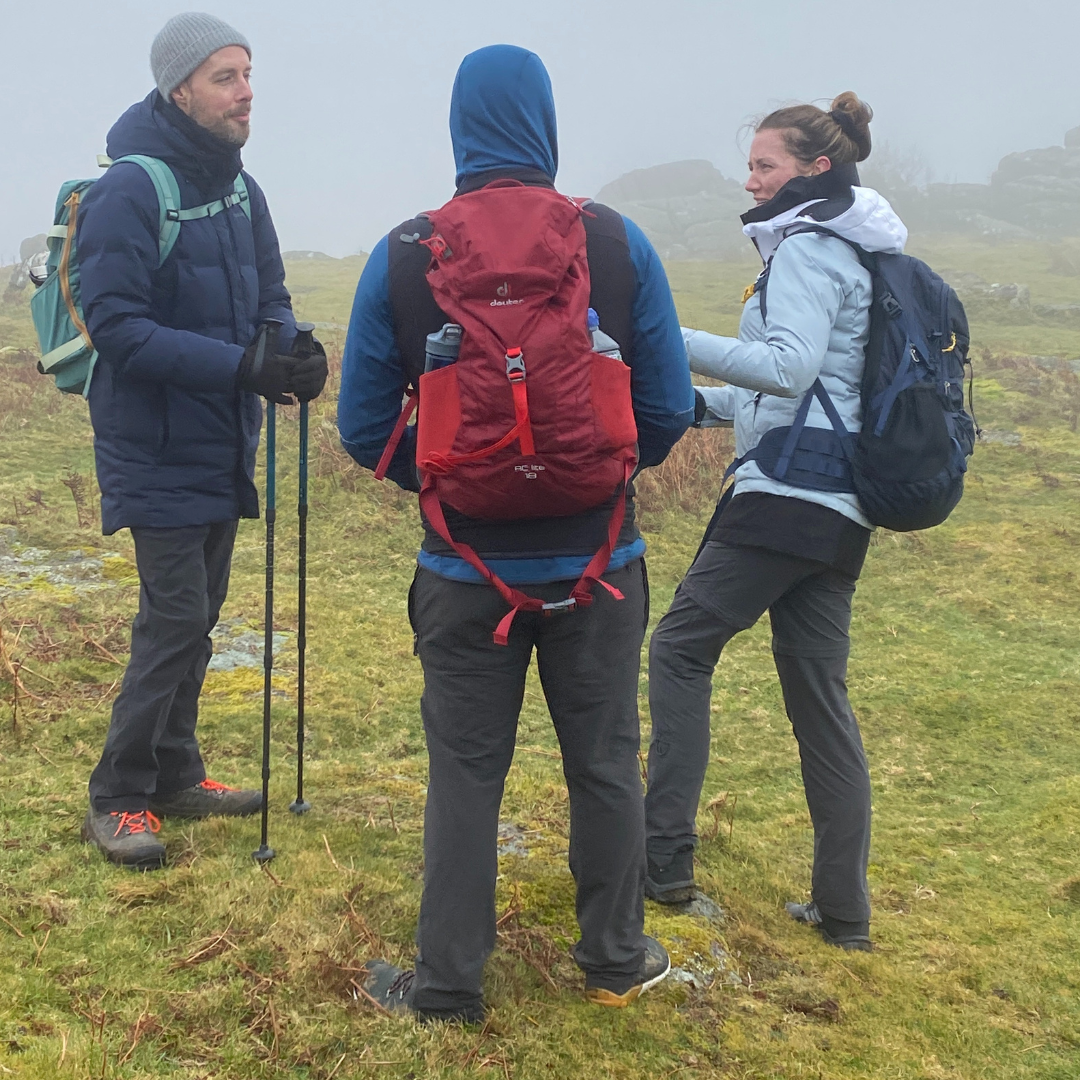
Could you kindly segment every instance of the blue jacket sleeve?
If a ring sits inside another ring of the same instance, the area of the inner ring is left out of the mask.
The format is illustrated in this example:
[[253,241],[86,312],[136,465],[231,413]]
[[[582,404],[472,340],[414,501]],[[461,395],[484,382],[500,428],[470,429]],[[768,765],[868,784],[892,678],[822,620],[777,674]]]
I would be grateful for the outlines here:
[[641,468],[660,465],[694,420],[694,396],[678,318],[665,271],[655,250],[640,228],[631,220],[624,217],[627,239],[636,276],[636,284],[632,310],[633,334],[632,399],[638,430]]
[[[407,377],[395,342],[389,293],[388,242],[384,237],[374,248],[365,266],[358,284],[344,351],[338,407],[338,426],[343,446],[360,465],[372,470],[376,468],[401,412]],[[395,453],[386,475],[401,487],[411,491],[419,490],[415,472],[415,426],[409,425]]]
[[285,272],[275,227],[263,191],[245,171],[244,175],[251,202],[253,236],[259,285],[259,308],[256,322],[260,324],[269,319],[276,319],[283,323],[279,336],[279,349],[288,353],[295,337],[295,317],[292,310],[290,293],[285,285]]
[[99,353],[132,379],[174,384],[189,390],[223,392],[233,390],[243,347],[156,323],[153,312],[152,276],[158,265],[158,199],[151,179],[135,164],[120,163],[92,186],[80,211],[77,226],[77,243],[82,303],[89,333]]

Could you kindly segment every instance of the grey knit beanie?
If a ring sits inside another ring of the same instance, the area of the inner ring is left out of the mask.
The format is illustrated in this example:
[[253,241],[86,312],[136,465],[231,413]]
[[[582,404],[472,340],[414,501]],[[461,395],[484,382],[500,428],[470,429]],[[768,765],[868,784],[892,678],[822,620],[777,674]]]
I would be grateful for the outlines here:
[[215,52],[229,46],[241,46],[251,57],[251,48],[246,38],[222,20],[205,13],[189,12],[177,15],[170,19],[154,39],[151,49],[150,62],[152,73],[161,95],[168,99],[172,92]]

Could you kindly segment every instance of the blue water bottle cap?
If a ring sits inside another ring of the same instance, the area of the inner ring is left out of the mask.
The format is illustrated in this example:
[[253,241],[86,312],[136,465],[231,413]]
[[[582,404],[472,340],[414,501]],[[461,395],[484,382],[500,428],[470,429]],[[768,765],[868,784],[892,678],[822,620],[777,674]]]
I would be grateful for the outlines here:
[[587,329],[591,332],[598,329],[600,324],[599,316],[595,310],[589,306],[587,313]]

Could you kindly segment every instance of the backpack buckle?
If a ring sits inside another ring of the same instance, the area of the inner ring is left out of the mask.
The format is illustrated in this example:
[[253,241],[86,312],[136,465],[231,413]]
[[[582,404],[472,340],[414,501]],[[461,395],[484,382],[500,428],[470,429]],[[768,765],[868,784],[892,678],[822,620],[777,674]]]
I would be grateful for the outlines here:
[[505,356],[507,377],[512,383],[526,379],[526,371],[522,351],[518,346],[508,350]]
[[544,603],[541,608],[542,613],[549,616],[556,614],[564,614],[572,612],[577,606],[577,601],[574,597],[570,597],[565,600],[558,602],[554,602]]
[[435,260],[447,260],[452,257],[453,252],[441,234],[436,234],[425,240],[418,241],[428,248]]

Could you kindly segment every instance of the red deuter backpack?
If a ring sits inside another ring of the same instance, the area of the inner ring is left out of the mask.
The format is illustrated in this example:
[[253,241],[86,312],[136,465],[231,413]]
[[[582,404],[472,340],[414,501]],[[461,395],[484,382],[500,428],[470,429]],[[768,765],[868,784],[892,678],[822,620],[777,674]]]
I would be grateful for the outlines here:
[[[630,370],[620,360],[594,353],[587,327],[590,281],[581,204],[550,189],[504,180],[455,198],[431,215],[432,235],[425,243],[433,256],[426,275],[437,305],[464,330],[457,362],[421,375],[375,473],[381,480],[414,407],[419,403],[416,461],[422,477],[420,508],[435,531],[501,593],[512,609],[495,630],[495,641],[503,645],[518,611],[557,611],[592,604],[592,588],[598,583],[620,600],[623,595],[602,580],[624,520],[626,486],[636,464],[636,430],[630,388]],[[442,503],[473,519],[494,521],[569,516],[600,506],[617,495],[605,543],[592,559],[566,601],[551,605],[505,584],[470,547],[451,538]]]

